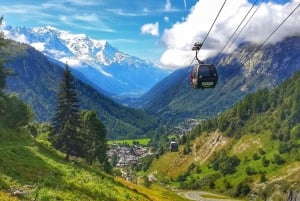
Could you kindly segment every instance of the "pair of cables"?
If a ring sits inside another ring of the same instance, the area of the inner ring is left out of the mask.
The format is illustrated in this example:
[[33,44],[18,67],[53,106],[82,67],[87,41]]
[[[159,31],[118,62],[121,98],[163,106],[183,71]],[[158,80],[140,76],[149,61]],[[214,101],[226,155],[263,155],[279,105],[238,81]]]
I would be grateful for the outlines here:
[[[252,6],[242,20],[231,36],[223,47],[220,51],[216,57],[217,58],[221,55],[231,40],[232,40],[231,44],[228,48],[229,50],[241,33],[245,28],[256,13],[262,4],[259,0],[257,0]],[[245,63],[249,60],[266,44],[270,39],[281,27],[296,11],[300,6],[300,3],[298,3],[298,4],[289,14],[277,27],[273,30],[259,46],[253,51],[248,55],[244,62]],[[259,4],[256,9],[252,14],[250,17],[233,40],[232,39],[239,29],[244,22],[247,17],[250,13],[251,11],[257,3]],[[228,56],[231,57],[232,53]]]

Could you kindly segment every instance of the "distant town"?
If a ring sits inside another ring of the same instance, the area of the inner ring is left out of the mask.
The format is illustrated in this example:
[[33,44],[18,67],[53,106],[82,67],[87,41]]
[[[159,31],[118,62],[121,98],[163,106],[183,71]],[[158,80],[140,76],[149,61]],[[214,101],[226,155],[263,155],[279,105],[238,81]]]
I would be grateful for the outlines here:
[[110,149],[107,154],[109,161],[116,167],[124,167],[134,165],[136,165],[139,159],[147,156],[152,154],[149,147],[143,145],[137,144],[132,145],[124,144],[114,144],[112,145],[111,145]]

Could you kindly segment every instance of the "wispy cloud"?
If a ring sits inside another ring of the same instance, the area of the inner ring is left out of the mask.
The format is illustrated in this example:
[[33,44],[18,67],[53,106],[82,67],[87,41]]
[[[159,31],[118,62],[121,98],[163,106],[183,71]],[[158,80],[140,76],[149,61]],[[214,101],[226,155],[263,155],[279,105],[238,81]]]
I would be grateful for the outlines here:
[[155,23],[144,24],[141,28],[141,33],[144,34],[149,34],[153,36],[159,36],[159,23],[157,22]]
[[[115,30],[98,21],[93,21],[97,19],[93,18],[92,18],[85,16],[86,17],[80,16],[72,16],[60,15],[58,18],[60,22],[60,23],[57,24],[63,24],[71,26],[73,29],[76,28],[82,30],[96,31],[109,32],[116,32]],[[86,23],[78,23],[77,21],[78,19],[83,20],[85,20]],[[91,21],[88,21],[89,20]],[[87,23],[88,22],[90,23]]]
[[93,13],[92,14],[86,13],[84,14],[78,15],[74,15],[74,19],[79,20],[86,22],[90,22],[88,23],[95,22],[99,22],[99,19],[97,15]]
[[[191,49],[195,42],[202,42],[218,12],[223,2],[218,0],[201,0],[196,4],[194,8],[185,20],[182,22],[174,24],[172,28],[165,30],[162,39],[166,49],[160,59],[163,64],[168,66],[181,67],[189,65],[194,55]],[[205,59],[211,56],[218,54],[235,30],[238,25],[249,10],[252,5],[246,0],[237,1],[233,0],[228,0],[218,19],[199,54],[200,59]],[[285,4],[276,4],[271,2],[263,3],[253,18],[245,28],[231,50],[232,51],[238,44],[237,42],[248,41],[258,43],[262,43],[271,33],[289,14],[299,3],[297,0],[293,0]],[[288,20],[268,42],[275,42],[281,40],[287,36],[295,33],[300,34],[300,7],[297,12],[292,15]],[[174,58],[181,58],[175,61]]]
[[113,14],[113,15],[124,16],[130,16],[132,17],[143,16],[147,15],[148,12],[144,12],[149,10],[142,9],[144,10],[141,12],[127,12],[122,9],[106,9],[106,11],[107,11]]
[[85,6],[91,6],[100,5],[104,3],[100,3],[103,1],[95,0],[62,0],[58,2],[63,2],[70,3],[74,5]]
[[165,9],[165,11],[170,11],[172,7],[171,2],[170,0],[166,0]]
[[179,9],[172,5],[171,0],[166,0],[166,2],[164,6],[164,9],[159,9],[155,11],[157,12],[179,12],[183,9]]

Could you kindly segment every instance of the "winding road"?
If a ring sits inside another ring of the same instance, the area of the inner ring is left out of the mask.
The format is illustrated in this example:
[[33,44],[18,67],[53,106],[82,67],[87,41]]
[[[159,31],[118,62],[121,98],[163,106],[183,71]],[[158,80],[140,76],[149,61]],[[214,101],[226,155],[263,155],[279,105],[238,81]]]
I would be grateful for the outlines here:
[[188,199],[195,201],[243,201],[241,200],[231,198],[216,194],[202,191],[180,191],[179,194],[180,195]]

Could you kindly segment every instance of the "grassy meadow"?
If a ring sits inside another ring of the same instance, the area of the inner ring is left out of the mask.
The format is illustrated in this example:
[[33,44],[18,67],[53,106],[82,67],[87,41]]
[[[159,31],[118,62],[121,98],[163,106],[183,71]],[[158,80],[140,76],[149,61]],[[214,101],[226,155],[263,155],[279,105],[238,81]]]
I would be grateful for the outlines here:
[[35,140],[22,129],[14,130],[6,130],[0,127],[0,200],[14,201],[17,200],[31,200],[48,201],[52,200],[93,201],[99,200],[103,201],[132,200],[136,201],[161,200],[184,200],[176,194],[162,187],[153,189],[140,186],[124,181],[120,178],[116,178],[101,171],[95,166],[87,166],[84,161],[77,159],[73,159],[68,162],[64,160],[64,155],[54,149],[44,140]]
[[134,143],[138,143],[140,145],[147,146],[151,139],[149,138],[144,138],[142,139],[133,139],[117,140],[109,140],[108,143],[110,145],[114,144],[129,145],[133,145]]

